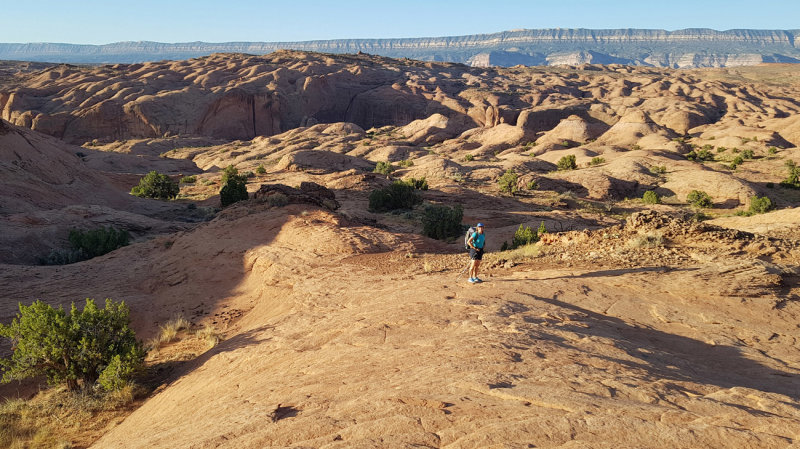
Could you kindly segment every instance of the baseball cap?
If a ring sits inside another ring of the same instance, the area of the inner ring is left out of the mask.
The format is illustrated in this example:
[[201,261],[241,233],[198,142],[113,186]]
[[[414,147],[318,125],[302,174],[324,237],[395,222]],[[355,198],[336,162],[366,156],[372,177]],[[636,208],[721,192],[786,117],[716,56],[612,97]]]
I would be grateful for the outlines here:
[[481,222],[477,223],[476,227],[482,227],[484,226],[483,223],[479,223]]

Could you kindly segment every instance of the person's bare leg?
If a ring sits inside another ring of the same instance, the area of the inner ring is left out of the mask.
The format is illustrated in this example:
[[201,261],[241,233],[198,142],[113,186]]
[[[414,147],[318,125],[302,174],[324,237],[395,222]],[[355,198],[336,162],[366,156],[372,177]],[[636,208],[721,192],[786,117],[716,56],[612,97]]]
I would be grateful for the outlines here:
[[475,277],[476,267],[476,260],[470,260],[469,274],[469,278],[471,279]]
[[478,272],[481,262],[481,260],[475,260],[473,261],[474,269],[474,275],[471,277],[475,278],[478,278]]

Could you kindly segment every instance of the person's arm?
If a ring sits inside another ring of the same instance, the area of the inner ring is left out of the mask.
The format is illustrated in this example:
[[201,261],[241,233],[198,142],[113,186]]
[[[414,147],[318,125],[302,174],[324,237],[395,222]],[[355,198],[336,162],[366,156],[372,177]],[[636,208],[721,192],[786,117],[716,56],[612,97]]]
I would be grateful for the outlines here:
[[475,236],[473,233],[469,238],[467,242],[467,245],[471,248],[477,250],[473,243],[474,241]]

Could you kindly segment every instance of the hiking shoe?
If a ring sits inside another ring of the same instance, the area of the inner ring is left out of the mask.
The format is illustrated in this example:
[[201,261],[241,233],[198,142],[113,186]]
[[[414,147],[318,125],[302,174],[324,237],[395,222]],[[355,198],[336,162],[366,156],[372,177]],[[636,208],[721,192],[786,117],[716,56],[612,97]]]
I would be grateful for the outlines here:
[[476,277],[472,279],[476,283],[480,283],[484,281]]
[[474,278],[469,278],[468,281],[470,283],[474,283],[479,282]]

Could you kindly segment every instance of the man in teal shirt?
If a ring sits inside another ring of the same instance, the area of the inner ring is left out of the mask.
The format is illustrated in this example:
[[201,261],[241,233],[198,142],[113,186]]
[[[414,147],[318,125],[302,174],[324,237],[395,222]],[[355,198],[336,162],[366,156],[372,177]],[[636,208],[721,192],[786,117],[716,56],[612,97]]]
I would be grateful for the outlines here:
[[484,251],[485,239],[483,223],[478,223],[476,226],[476,230],[468,239],[467,244],[470,249],[470,259],[471,261],[469,271],[469,283],[479,283],[483,281],[478,276],[478,270],[481,263]]

